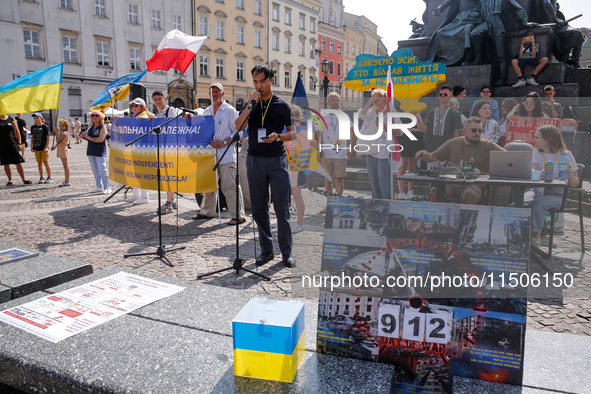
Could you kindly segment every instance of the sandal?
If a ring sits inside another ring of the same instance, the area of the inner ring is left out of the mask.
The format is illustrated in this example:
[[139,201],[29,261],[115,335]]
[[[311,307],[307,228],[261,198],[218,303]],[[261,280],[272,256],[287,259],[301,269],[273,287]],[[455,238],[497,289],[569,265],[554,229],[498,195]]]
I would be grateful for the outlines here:
[[233,218],[226,224],[230,226],[238,224],[242,224],[246,222],[246,220],[247,219],[243,218],[237,220],[236,218]]
[[22,182],[26,185],[28,185],[32,184],[32,181],[28,180],[26,180]]
[[7,182],[6,186],[13,186],[13,182],[12,181],[8,181],[10,182]]
[[206,219],[208,220],[213,218],[214,217],[209,217],[204,215],[200,213],[198,213],[191,218],[194,220],[202,220]]

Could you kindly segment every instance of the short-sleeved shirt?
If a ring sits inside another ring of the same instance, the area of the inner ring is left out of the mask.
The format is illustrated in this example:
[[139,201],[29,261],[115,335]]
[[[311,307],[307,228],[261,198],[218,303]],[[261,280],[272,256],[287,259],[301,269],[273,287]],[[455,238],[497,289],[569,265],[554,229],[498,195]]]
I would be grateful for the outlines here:
[[427,136],[426,150],[429,152],[434,152],[447,141],[454,138],[454,132],[461,132],[463,128],[461,120],[461,116],[460,112],[450,107],[444,107],[442,112],[439,107],[429,111],[427,117],[426,125],[428,129]]
[[[562,105],[558,103],[554,103],[554,109],[559,116],[562,116]],[[552,118],[552,106],[548,106],[548,108],[544,108],[543,110],[546,115],[548,115],[548,117]]]
[[[538,164],[540,170],[545,168],[545,162],[553,162],[553,179],[559,179],[559,171],[557,165],[561,158],[563,152],[558,152],[554,154],[540,152],[537,148],[533,151],[532,162]],[[575,172],[578,170],[578,167],[572,153],[569,152],[568,156],[572,171]]]
[[[249,144],[248,154],[253,156],[268,157],[276,157],[286,155],[286,150],[282,141],[278,141],[271,143],[264,143],[258,142],[258,130],[265,127],[267,136],[273,133],[281,134],[287,126],[293,126],[293,118],[290,105],[284,100],[275,94],[266,102],[260,100],[258,105],[253,108],[248,122]],[[263,111],[265,111],[264,123],[263,120]]]
[[[213,113],[213,109],[211,105],[204,110],[203,115],[207,115],[214,116],[215,126],[215,131],[214,140],[223,141],[229,137],[233,137],[236,131],[235,126],[236,119],[238,118],[238,111],[224,100],[218,109],[215,115]],[[220,162],[220,164],[225,164],[233,162],[236,162],[236,153],[235,149],[231,148],[229,150]],[[227,147],[225,146],[222,148],[216,149],[218,160],[224,153]]]
[[22,138],[26,138],[26,134],[25,130],[24,130],[27,125],[26,121],[20,117],[15,117],[16,122],[17,120],[17,125],[21,135],[21,142],[24,143],[25,141],[26,140]]
[[48,139],[50,135],[50,131],[48,126],[44,124],[40,126],[35,125],[30,128],[32,139],[32,147],[34,151],[43,151],[46,147]]
[[442,161],[446,160],[455,165],[460,165],[460,162],[466,163],[474,159],[474,167],[478,168],[482,173],[489,173],[489,167],[490,151],[504,151],[506,150],[492,141],[483,139],[477,144],[471,144],[467,145],[464,141],[464,137],[458,137],[445,142],[442,146],[436,150],[433,154],[437,160]]
[[[325,158],[334,159],[347,159],[347,150],[343,148],[347,147],[350,140],[339,140],[339,124],[338,117],[334,114],[326,114],[324,117],[327,126],[327,130],[322,130],[321,135],[322,144],[332,145],[332,149],[321,149]],[[350,124],[346,134],[349,136],[351,127],[353,127],[353,124],[349,117]],[[338,147],[338,153],[337,150],[337,145]]]
[[[522,58],[529,58],[533,57],[533,55],[532,46],[530,42],[529,44],[524,44],[523,47],[523,53],[521,57]],[[535,44],[536,54],[537,56],[535,57],[539,57],[539,47],[540,49],[539,43],[537,43]]]

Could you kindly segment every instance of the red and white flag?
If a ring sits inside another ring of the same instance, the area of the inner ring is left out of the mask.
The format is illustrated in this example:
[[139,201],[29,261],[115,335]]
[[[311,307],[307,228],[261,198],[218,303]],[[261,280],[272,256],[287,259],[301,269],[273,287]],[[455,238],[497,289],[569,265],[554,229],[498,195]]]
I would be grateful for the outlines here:
[[[389,64],[387,75],[387,87],[386,91],[388,100],[387,101],[387,112],[396,112],[395,106],[394,93],[394,89],[391,77],[391,67]],[[399,151],[391,152],[392,164],[392,172],[396,171],[401,164],[401,155]],[[394,144],[398,144],[397,138],[393,134],[393,140]]]
[[152,58],[146,62],[148,71],[163,70],[167,71],[173,68],[184,73],[198,52],[207,37],[203,36],[190,36],[176,29],[169,32],[164,36]]

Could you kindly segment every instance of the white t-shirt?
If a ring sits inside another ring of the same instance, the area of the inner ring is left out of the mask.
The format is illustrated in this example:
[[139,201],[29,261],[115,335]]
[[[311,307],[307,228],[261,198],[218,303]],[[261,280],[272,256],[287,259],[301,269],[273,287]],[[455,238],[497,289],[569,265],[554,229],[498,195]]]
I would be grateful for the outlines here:
[[[365,115],[361,114],[362,108],[358,111],[360,119],[364,121],[364,123],[360,132],[367,135],[373,135],[377,133],[378,129],[377,123],[379,116],[372,107],[370,108]],[[383,132],[382,136],[376,140],[368,140],[360,142],[369,145],[375,144],[377,145],[382,144],[377,153],[372,154],[372,156],[378,159],[386,159],[390,156],[386,146],[394,142],[386,140],[386,125],[387,117],[385,113],[383,119],[384,119]],[[394,123],[398,123],[395,118]]]
[[[539,151],[540,150],[535,149],[533,153],[532,163],[538,163],[540,171],[545,168],[545,162],[553,162],[553,179],[559,179],[558,163],[560,160],[563,152],[559,152],[555,154],[544,153]],[[571,152],[566,156],[568,156],[571,166],[573,172],[576,172],[578,169],[576,162]]]
[[[339,139],[339,124],[337,116],[334,114],[323,115],[328,128],[322,130],[321,135],[322,144],[329,144],[334,147],[331,149],[322,149],[325,158],[334,159],[347,159],[347,149],[350,143],[350,140],[341,140],[340,145],[338,143]],[[350,129],[354,125],[349,117],[350,124],[347,132],[349,135]],[[336,147],[338,145],[338,153]]]

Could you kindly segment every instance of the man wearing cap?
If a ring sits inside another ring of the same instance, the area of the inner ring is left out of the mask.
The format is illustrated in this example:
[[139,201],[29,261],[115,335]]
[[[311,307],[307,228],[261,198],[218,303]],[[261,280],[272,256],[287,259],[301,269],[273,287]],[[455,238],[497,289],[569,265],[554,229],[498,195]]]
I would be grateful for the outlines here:
[[[236,128],[235,123],[239,113],[223,99],[224,93],[223,87],[219,82],[215,82],[210,85],[210,89],[212,104],[205,109],[203,115],[210,115],[214,116],[215,126],[215,134],[213,139],[210,144],[216,151],[217,160],[220,164],[218,168],[218,172],[220,179],[221,188],[226,200],[231,219],[227,224],[230,225],[242,224],[246,221],[245,216],[242,189],[238,186],[238,194],[239,212],[236,212],[236,184],[237,160],[235,147],[231,147],[222,159],[220,159],[229,144],[232,144],[232,138],[236,132]],[[201,212],[196,214],[192,219],[209,219],[214,216],[217,199],[217,192],[203,194],[203,199],[201,205]]]
[[[161,90],[156,90],[152,95],[152,100],[157,110],[158,111],[154,114],[149,113],[148,121],[155,118],[173,118],[182,113],[182,111],[166,104],[166,98]],[[165,214],[172,213],[173,209],[177,209],[178,205],[174,198],[174,192],[167,192],[167,200],[165,204],[157,210],[157,214]],[[189,119],[191,115],[187,113],[184,118]]]
[[[40,176],[39,183],[53,183],[53,180],[51,176],[51,169],[49,163],[49,155],[50,133],[49,127],[44,124],[44,119],[42,114],[38,112],[33,114],[35,125],[31,127],[32,144],[31,149],[35,154],[35,157],[38,165],[38,169]],[[48,179],[44,178],[43,165],[47,172]]]
[[[149,197],[149,190],[144,189],[134,188],[132,196],[127,198],[125,201],[131,202],[135,205],[146,204],[150,202]],[[148,118],[149,114],[147,110],[145,101],[140,98],[135,98],[131,103],[132,110],[133,114],[133,118]]]
[[261,249],[261,253],[256,260],[256,265],[262,265],[274,259],[273,239],[270,226],[269,207],[269,185],[271,189],[274,208],[277,219],[279,247],[286,267],[295,267],[295,261],[292,255],[292,233],[290,223],[291,179],[285,147],[283,142],[297,139],[291,107],[285,100],[274,94],[272,87],[274,76],[274,71],[270,63],[256,65],[251,71],[255,90],[249,97],[248,102],[257,102],[256,107],[250,105],[238,118],[235,124],[236,128],[240,127],[250,113],[248,121],[249,146],[247,161],[247,174],[251,198],[252,215],[258,227]]

